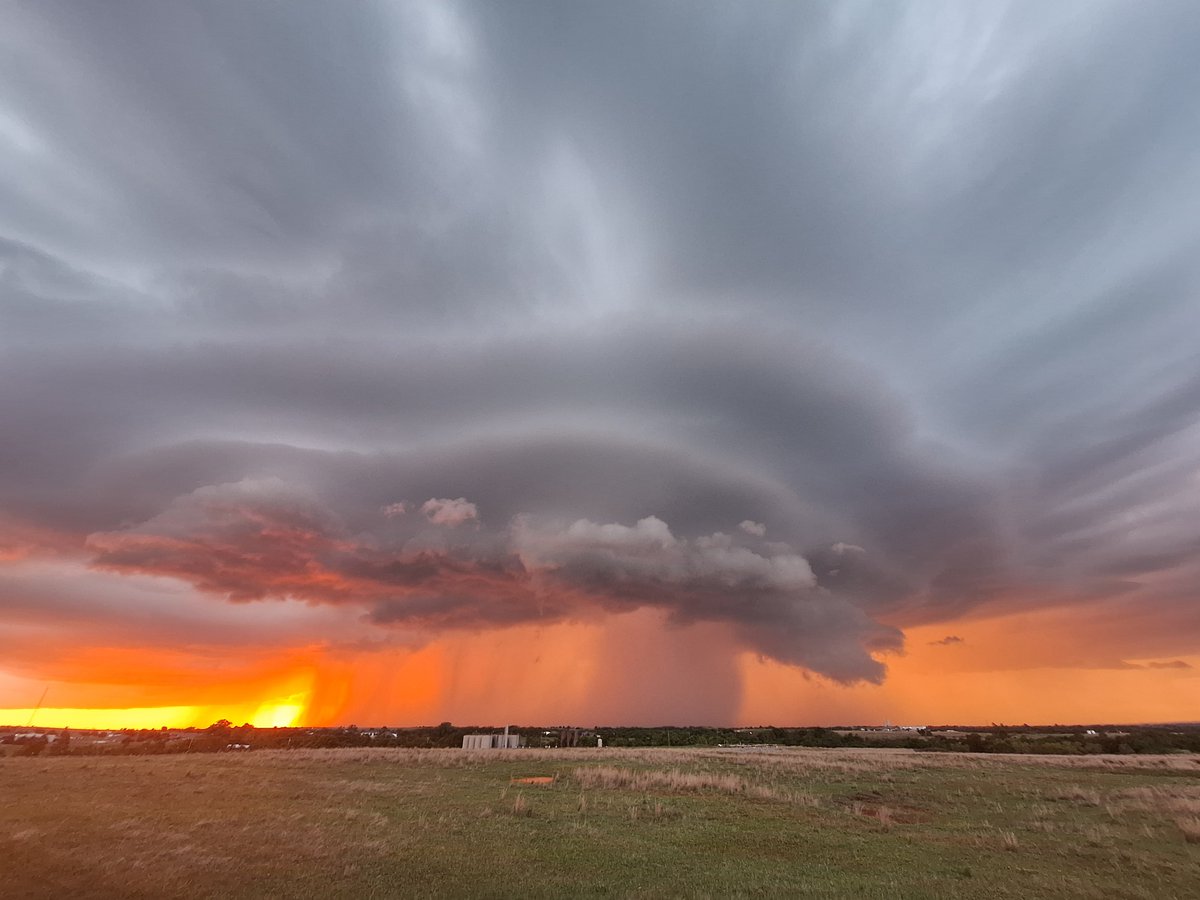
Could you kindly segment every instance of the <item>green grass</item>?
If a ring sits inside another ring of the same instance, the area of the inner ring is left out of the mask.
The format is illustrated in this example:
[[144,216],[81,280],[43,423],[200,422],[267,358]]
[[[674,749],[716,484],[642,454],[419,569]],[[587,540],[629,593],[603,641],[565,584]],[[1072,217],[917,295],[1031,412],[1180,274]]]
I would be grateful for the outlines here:
[[[891,750],[746,753],[708,750],[502,751],[496,752],[335,750],[157,757],[0,758],[0,896],[8,897],[79,896],[167,897],[612,896],[1012,897],[1189,898],[1200,896],[1200,850],[1192,824],[1200,811],[1200,767],[1193,759],[1017,758],[915,754]],[[511,778],[557,775],[550,785],[520,785]]]

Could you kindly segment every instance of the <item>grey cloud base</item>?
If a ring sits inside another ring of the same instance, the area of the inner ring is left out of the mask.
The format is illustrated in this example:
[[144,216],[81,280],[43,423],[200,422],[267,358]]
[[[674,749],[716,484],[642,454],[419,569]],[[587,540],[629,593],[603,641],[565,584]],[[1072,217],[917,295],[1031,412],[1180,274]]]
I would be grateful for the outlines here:
[[713,622],[732,624],[745,647],[786,663],[801,665],[840,681],[881,680],[884,669],[867,651],[900,649],[900,632],[876,624],[844,598],[822,589],[805,559],[782,545],[751,546],[722,532],[692,540],[678,539],[664,521],[649,516],[630,526],[578,520],[568,523],[519,517],[502,529],[479,528],[475,516],[462,514],[469,501],[429,500],[421,507],[432,512],[415,523],[390,514],[388,528],[356,534],[309,493],[272,479],[204,487],[171,503],[165,511],[135,528],[92,534],[86,543],[97,569],[120,573],[172,576],[233,601],[292,599],[365,608],[368,622],[406,627],[424,633],[542,623],[650,608],[666,611],[676,623]]

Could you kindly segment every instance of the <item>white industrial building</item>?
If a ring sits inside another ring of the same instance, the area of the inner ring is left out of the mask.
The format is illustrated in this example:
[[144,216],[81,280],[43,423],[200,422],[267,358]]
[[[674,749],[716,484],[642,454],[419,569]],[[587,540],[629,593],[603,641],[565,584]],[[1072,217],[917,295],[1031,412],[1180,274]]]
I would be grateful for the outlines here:
[[502,734],[468,734],[463,736],[462,750],[480,750],[517,748],[521,746],[522,739],[520,735],[509,733],[507,726]]

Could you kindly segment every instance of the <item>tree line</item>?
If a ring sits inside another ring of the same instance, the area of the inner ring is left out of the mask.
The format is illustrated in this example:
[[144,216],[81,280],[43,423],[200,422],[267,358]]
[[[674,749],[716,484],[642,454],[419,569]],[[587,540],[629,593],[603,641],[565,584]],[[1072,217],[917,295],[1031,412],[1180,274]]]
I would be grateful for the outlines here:
[[[576,730],[580,746],[595,746],[599,737],[606,747],[714,747],[769,746],[831,748],[893,747],[928,752],[1051,754],[1058,755],[1200,753],[1200,724],[1161,726],[1042,726],[940,727],[872,736],[859,730],[816,727],[719,728],[704,726],[615,726]],[[447,721],[435,726],[392,728],[385,726],[361,729],[354,725],[324,728],[257,728],[248,723],[238,726],[225,719],[204,728],[174,729],[126,729],[107,733],[76,732],[74,741],[70,729],[36,735],[0,732],[0,743],[20,755],[111,755],[232,752],[271,749],[312,749],[353,747],[458,748],[465,734],[498,731],[491,726],[457,726]],[[557,747],[563,730],[556,726],[512,726],[510,732],[521,735],[529,747]]]

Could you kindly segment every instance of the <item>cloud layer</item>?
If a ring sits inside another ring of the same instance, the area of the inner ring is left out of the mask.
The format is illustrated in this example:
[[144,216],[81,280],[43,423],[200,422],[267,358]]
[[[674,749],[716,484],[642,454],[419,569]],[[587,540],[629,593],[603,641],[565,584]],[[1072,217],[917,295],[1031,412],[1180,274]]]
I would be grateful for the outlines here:
[[[882,10],[873,5],[607,4],[567,11],[554,4],[387,3],[254,5],[128,3],[102,10],[49,1],[13,8],[0,42],[0,572],[21,588],[0,592],[0,644],[17,645],[31,626],[64,645],[113,622],[194,644],[170,611],[181,583],[236,619],[253,600],[293,639],[312,603],[311,641],[398,639],[655,609],[679,627],[705,622],[728,630],[730,646],[843,681],[879,681],[906,628],[957,619],[1055,605],[1112,626],[1114,658],[1169,660],[1196,652],[1200,636],[1200,362],[1200,258],[1192,197],[1199,185],[1200,12],[1185,5],[918,3]],[[114,577],[165,591],[159,607],[111,595]]]
[[420,633],[556,622],[648,608],[665,611],[676,623],[716,622],[732,624],[745,646],[783,662],[802,665],[839,680],[881,680],[884,668],[867,651],[900,648],[900,632],[874,623],[850,602],[819,586],[807,560],[782,544],[751,548],[722,532],[690,540],[675,537],[666,522],[651,516],[632,525],[542,521],[519,517],[501,531],[445,532],[475,519],[475,506],[464,499],[425,501],[427,524],[396,529],[390,535],[351,533],[342,521],[313,497],[275,479],[203,487],[177,500],[151,520],[121,531],[94,533],[86,541],[96,568],[121,574],[167,576],[235,602],[274,599],[359,607],[372,624],[403,626]]

